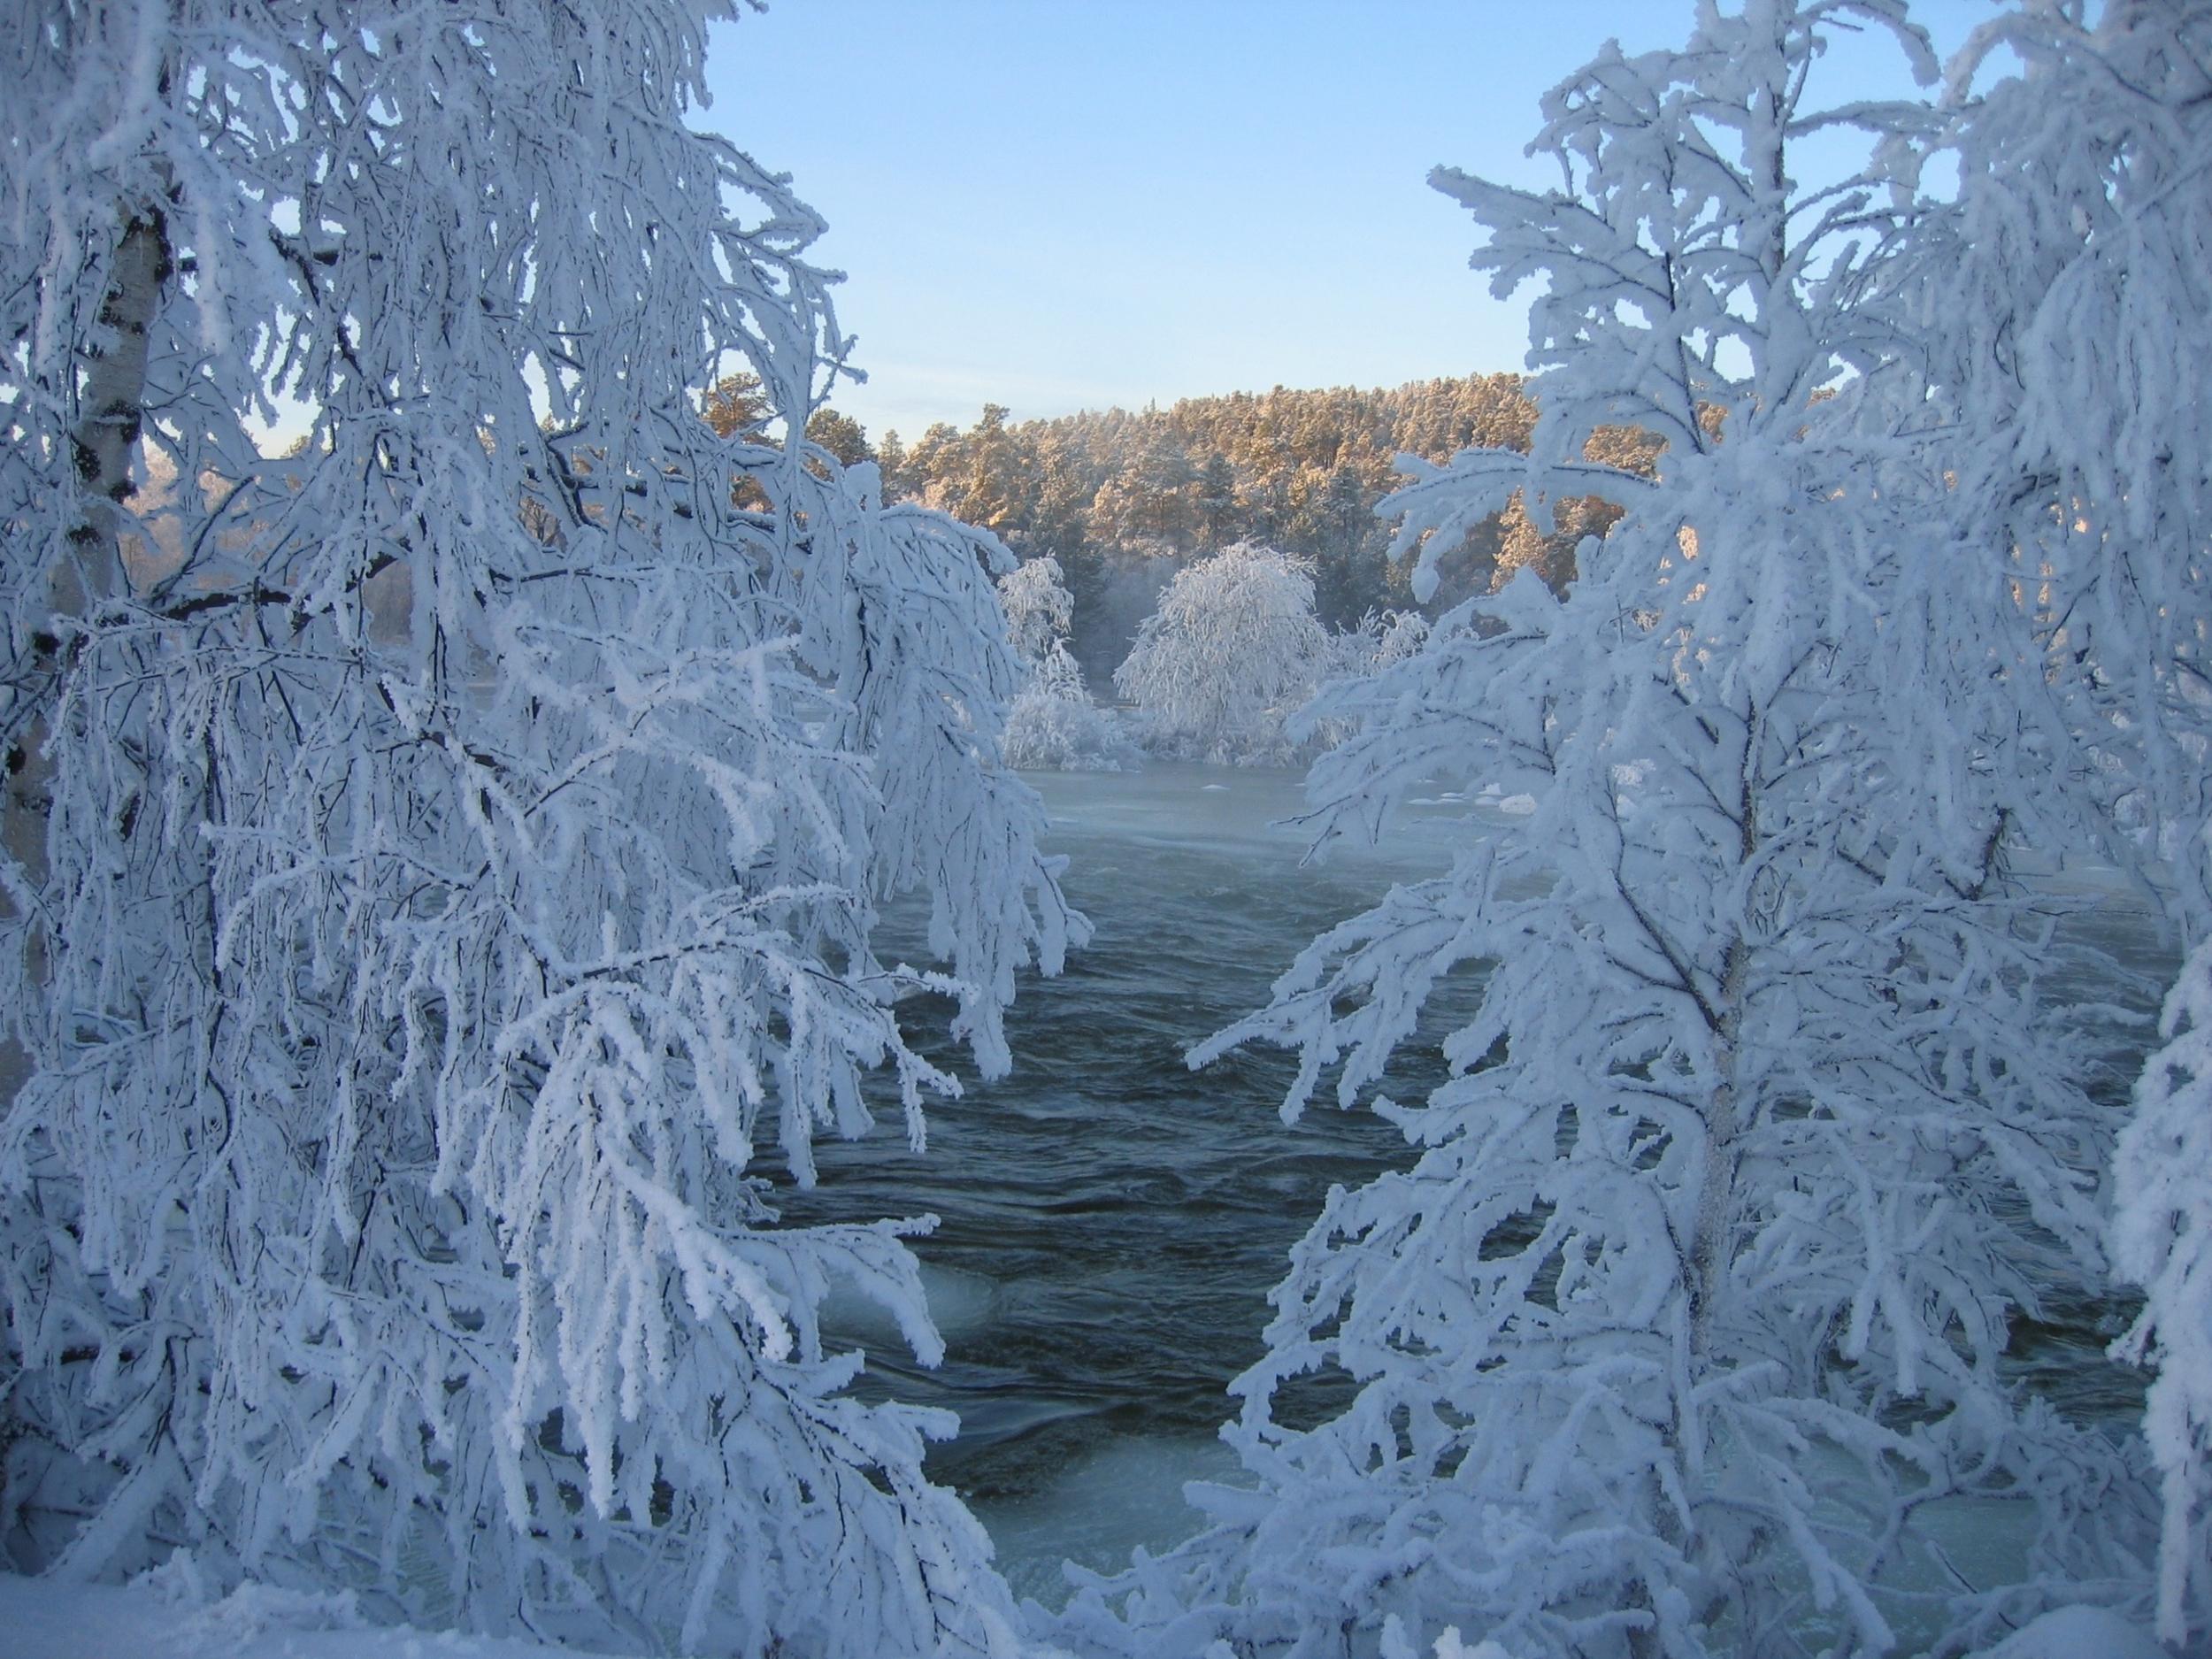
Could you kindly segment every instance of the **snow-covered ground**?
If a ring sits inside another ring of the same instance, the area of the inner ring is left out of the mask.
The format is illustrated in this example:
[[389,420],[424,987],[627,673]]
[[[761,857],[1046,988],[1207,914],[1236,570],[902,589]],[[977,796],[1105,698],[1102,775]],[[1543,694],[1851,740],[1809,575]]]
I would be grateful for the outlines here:
[[0,1646],[14,1659],[579,1659],[579,1651],[520,1640],[371,1627],[354,1611],[350,1596],[312,1595],[251,1585],[209,1604],[178,1577],[156,1573],[128,1586],[86,1586],[0,1575]]
[[[580,1651],[519,1640],[366,1626],[345,1597],[310,1595],[251,1586],[205,1605],[180,1576],[157,1573],[126,1586],[65,1585],[0,1574],[0,1638],[12,1659],[595,1659]],[[2074,1608],[2048,1614],[1985,1655],[1983,1659],[2167,1659],[2165,1652],[2139,1628],[2101,1609]],[[1486,1645],[1458,1653],[1486,1658],[1500,1650]],[[1449,1644],[1440,1644],[1441,1659],[1456,1659]]]

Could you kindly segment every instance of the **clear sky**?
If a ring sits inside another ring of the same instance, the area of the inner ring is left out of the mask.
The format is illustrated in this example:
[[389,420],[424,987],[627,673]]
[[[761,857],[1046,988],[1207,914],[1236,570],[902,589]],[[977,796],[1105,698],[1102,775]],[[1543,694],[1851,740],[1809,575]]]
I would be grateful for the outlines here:
[[[1552,180],[1522,150],[1539,125],[1538,98],[1611,36],[1631,51],[1678,42],[1693,15],[1686,0],[776,0],[769,12],[716,30],[708,58],[715,104],[701,120],[795,182],[831,226],[815,257],[848,274],[837,306],[870,383],[841,389],[834,401],[878,436],[888,426],[911,440],[933,419],[970,425],[986,401],[1008,404],[1017,419],[1275,386],[1396,385],[1414,379],[1522,367],[1525,318],[1465,268],[1477,233],[1467,214],[1424,182],[1435,164],[1528,185]],[[1924,0],[1914,11],[1947,51],[1990,11],[1989,0]]]

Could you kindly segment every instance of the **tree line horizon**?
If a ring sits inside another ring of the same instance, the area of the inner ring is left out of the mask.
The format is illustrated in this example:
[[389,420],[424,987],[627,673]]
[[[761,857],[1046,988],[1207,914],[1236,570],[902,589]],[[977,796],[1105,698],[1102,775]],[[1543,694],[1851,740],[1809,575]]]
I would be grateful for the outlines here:
[[[1334,633],[1354,629],[1369,612],[1417,609],[1432,616],[1530,567],[1556,593],[1573,579],[1575,547],[1617,519],[1619,508],[1594,495],[1561,502],[1550,529],[1536,524],[1517,499],[1475,529],[1444,563],[1438,595],[1424,606],[1411,595],[1409,566],[1390,559],[1391,525],[1375,509],[1402,480],[1395,458],[1408,453],[1435,465],[1471,446],[1527,450],[1539,416],[1532,376],[1514,370],[1427,377],[1389,387],[1289,388],[1189,396],[1131,411],[1119,406],[1017,419],[1009,405],[988,400],[967,427],[935,420],[909,444],[894,426],[872,439],[862,424],[826,402],[809,419],[806,436],[846,465],[869,460],[880,467],[886,501],[911,500],[995,533],[1021,561],[1056,557],[1074,603],[1071,649],[1093,684],[1106,682],[1173,572],[1240,542],[1267,546],[1311,565],[1317,619]],[[767,411],[749,375],[724,379],[702,399],[704,417],[723,434],[766,424]],[[1594,434],[1588,459],[1647,473],[1659,444],[1648,434],[1624,426]]]

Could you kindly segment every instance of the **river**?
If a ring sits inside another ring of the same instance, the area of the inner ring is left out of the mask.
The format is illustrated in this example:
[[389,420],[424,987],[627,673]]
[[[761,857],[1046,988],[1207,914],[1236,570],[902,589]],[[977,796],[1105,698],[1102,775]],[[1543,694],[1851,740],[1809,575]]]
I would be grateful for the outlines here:
[[[1214,1432],[1233,1407],[1225,1385],[1260,1355],[1266,1293],[1333,1183],[1356,1184],[1412,1160],[1397,1132],[1371,1114],[1317,1104],[1294,1129],[1276,1115],[1291,1059],[1271,1051],[1243,1052],[1193,1074],[1181,1057],[1189,1045],[1265,1001],[1270,982],[1314,935],[1402,881],[1439,872],[1464,836],[1511,804],[1417,796],[1384,847],[1302,867],[1305,836],[1279,822],[1301,810],[1297,773],[1156,764],[1135,774],[1031,774],[1052,816],[1051,847],[1071,856],[1065,886],[1098,931],[1057,980],[1025,982],[1007,1021],[1016,1070],[987,1086],[963,1066],[964,1098],[931,1108],[928,1152],[913,1156],[889,1122],[865,1141],[820,1147],[821,1187],[786,1205],[788,1222],[935,1213],[943,1225],[918,1245],[949,1356],[934,1372],[916,1367],[886,1323],[848,1303],[838,1324],[870,1354],[864,1391],[956,1409],[962,1434],[931,1455],[932,1474],[962,1492],[990,1530],[1016,1591],[1058,1605],[1064,1557],[1103,1570],[1125,1563],[1133,1545],[1171,1546],[1197,1523],[1179,1495],[1186,1479],[1235,1479],[1237,1465]],[[2101,1357],[2125,1312],[2060,1285],[2044,1325],[2021,1333],[2018,1370],[2071,1413],[2121,1422],[2139,1405],[2139,1379]],[[2161,984],[2162,957],[2136,907],[2115,901],[2078,922],[2076,935]],[[1431,1039],[1401,1057],[1386,1087],[1417,1099],[1442,1071]],[[2144,1033],[2115,1030],[2101,1094],[2116,1110]],[[942,1029],[941,1010],[914,1004],[909,1030]],[[951,1061],[938,1039],[921,1045],[942,1064]]]

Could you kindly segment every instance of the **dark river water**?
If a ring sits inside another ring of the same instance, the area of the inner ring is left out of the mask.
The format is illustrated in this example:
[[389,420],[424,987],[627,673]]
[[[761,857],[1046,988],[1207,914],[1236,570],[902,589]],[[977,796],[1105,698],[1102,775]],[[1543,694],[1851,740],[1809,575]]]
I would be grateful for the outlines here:
[[[1165,1548],[1197,1524],[1179,1492],[1188,1479],[1236,1479],[1236,1463],[1214,1433],[1233,1407],[1225,1385],[1260,1355],[1268,1291],[1333,1182],[1352,1185],[1412,1160],[1397,1131],[1370,1114],[1317,1103],[1291,1129],[1277,1115],[1291,1059],[1269,1049],[1237,1054],[1194,1074],[1182,1060],[1188,1046],[1265,1001],[1270,983],[1314,935],[1400,881],[1438,872],[1455,847],[1495,810],[1448,797],[1417,800],[1384,849],[1301,868],[1302,833],[1271,824],[1300,810],[1296,774],[1159,764],[1134,775],[1033,774],[1053,817],[1052,848],[1071,856],[1065,887],[1097,931],[1059,979],[1025,981],[1008,1022],[1015,1072],[986,1087],[964,1065],[964,1098],[931,1108],[928,1152],[909,1152],[891,1114],[872,1138],[819,1147],[820,1187],[784,1204],[787,1222],[936,1213],[942,1225],[918,1245],[949,1358],[933,1372],[916,1366],[887,1323],[854,1306],[832,1323],[869,1351],[864,1392],[956,1409],[962,1434],[931,1455],[933,1475],[963,1493],[989,1528],[1017,1591],[1057,1604],[1064,1557],[1103,1570],[1125,1563],[1132,1545]],[[2139,1378],[2101,1359],[2129,1311],[2061,1286],[2040,1325],[2015,1342],[2019,1371],[2076,1416],[2120,1421],[2139,1404]],[[2115,902],[2082,920],[2080,938],[2156,977],[2161,956],[2135,908]],[[1416,1099],[1442,1073],[1434,1045],[1471,994],[1464,987],[1396,1064],[1386,1089]],[[2114,1030],[2101,1092],[2116,1108],[2146,1033]],[[913,1003],[909,1031],[942,1030],[944,1009]],[[918,1045],[947,1064],[941,1037]]]

